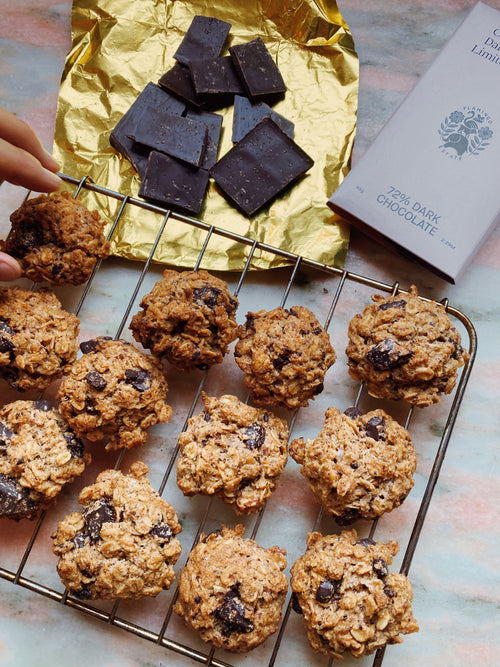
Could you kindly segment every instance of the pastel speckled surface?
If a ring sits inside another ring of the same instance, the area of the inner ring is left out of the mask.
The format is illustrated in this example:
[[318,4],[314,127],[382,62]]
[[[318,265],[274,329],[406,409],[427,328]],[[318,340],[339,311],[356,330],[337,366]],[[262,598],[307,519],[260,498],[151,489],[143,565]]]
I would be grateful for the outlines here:
[[[479,342],[477,358],[410,571],[415,593],[414,609],[421,632],[406,638],[401,646],[388,648],[383,664],[387,667],[467,667],[474,665],[497,667],[500,663],[499,614],[500,578],[498,565],[500,488],[498,461],[500,362],[498,336],[500,321],[500,230],[495,229],[457,286],[452,286],[353,231],[346,262],[348,270],[390,283],[398,279],[404,288],[415,281],[421,293],[440,301],[445,296],[474,322]],[[339,7],[354,36],[361,66],[358,128],[353,160],[358,160],[400,102],[474,4],[472,0],[417,0],[339,0]],[[129,633],[110,626],[0,579],[0,664],[5,667],[70,665],[104,667],[162,665],[188,666],[195,663]],[[0,104],[32,124],[49,150],[52,142],[59,79],[70,42],[71,2],[43,0],[0,1]],[[312,528],[317,510],[314,499],[290,469],[273,498],[258,534],[264,546],[284,542],[289,552],[289,563],[304,550],[304,524],[294,524],[295,510],[299,509]],[[100,306],[87,315],[86,327],[112,336],[114,323],[120,321],[120,310],[111,286],[123,294],[130,293],[129,266],[111,260],[95,290]],[[434,457],[433,445],[422,445],[419,451],[419,467],[414,491],[403,506],[383,520],[380,539],[398,537],[410,522]],[[188,379],[171,398],[175,416],[166,431],[156,431],[147,450],[139,455],[149,459],[152,485],[161,483],[160,465],[150,453],[155,446],[165,461],[185,416],[183,397],[193,383]],[[325,658],[314,658],[302,648],[304,639],[300,616],[292,615],[276,665],[327,665]],[[31,531],[22,523],[12,525],[0,520],[0,565],[15,570]],[[310,407],[301,427],[316,425],[328,400],[339,406],[346,397],[349,383],[342,353],[321,401]],[[42,544],[30,559],[24,575],[59,586],[49,543],[50,526],[45,526],[36,541]],[[429,434],[442,431],[447,405],[430,407],[425,417],[415,424],[414,439],[427,443]],[[23,193],[5,184],[0,190],[0,232],[2,237],[8,232],[10,212],[22,201]],[[203,515],[204,503],[201,499],[185,500],[171,487],[174,507],[178,504],[187,535],[195,517]],[[249,298],[255,308],[271,303],[271,287],[278,274],[251,277],[256,289]],[[163,593],[134,612],[137,623],[156,623],[158,609],[167,608],[171,593]],[[302,287],[313,310],[325,308],[329,283]],[[369,290],[355,289],[346,310],[339,313],[339,320],[345,319],[369,297]],[[171,623],[184,642],[202,649],[200,642],[172,619]],[[264,651],[234,664],[266,664],[270,654]],[[92,474],[101,466],[115,464],[110,455],[96,454]],[[57,515],[74,505],[68,493],[58,505]],[[334,345],[341,354],[346,339],[334,329]],[[218,374],[211,387],[214,392],[226,387]],[[233,386],[233,367],[223,363],[229,370],[224,380]],[[344,665],[369,665],[371,661],[345,661]],[[281,535],[282,517],[288,521],[287,535]],[[65,290],[60,291],[64,303],[72,301]],[[223,510],[223,518],[230,523],[235,517]],[[488,4],[500,10],[500,0],[490,0]],[[159,273],[155,268],[148,279],[151,284]],[[91,482],[91,473],[75,486]],[[190,541],[185,537],[183,547],[185,555]],[[218,653],[219,660],[229,660],[230,656]],[[120,606],[120,614],[128,610],[127,604]]]

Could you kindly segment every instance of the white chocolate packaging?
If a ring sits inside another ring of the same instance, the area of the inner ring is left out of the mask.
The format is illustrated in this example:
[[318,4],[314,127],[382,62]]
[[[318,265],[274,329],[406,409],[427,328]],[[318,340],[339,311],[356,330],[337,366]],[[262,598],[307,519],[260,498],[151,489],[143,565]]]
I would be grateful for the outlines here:
[[368,149],[331,196],[329,206],[349,222],[383,242],[388,242],[450,282],[455,283],[489,233],[500,219],[500,12],[479,1],[470,12],[414,87],[399,106]]

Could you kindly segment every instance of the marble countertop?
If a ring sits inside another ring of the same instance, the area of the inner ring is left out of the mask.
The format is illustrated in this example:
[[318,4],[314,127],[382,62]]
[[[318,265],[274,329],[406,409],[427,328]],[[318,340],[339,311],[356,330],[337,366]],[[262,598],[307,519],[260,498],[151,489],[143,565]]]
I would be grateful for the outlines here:
[[[352,230],[345,269],[389,284],[396,280],[404,287],[416,282],[421,293],[437,300],[446,297],[473,322],[479,340],[477,356],[410,571],[415,593],[414,609],[421,631],[405,638],[402,645],[387,649],[384,666],[455,667],[474,665],[494,667],[500,664],[500,642],[498,634],[500,579],[498,566],[500,489],[498,464],[499,412],[495,407],[500,383],[500,359],[497,342],[500,320],[498,290],[500,267],[500,231],[497,227],[485,243],[457,285],[449,285],[426,270]],[[439,4],[430,0],[339,0],[338,6],[353,35],[360,62],[360,81],[358,123],[353,162],[358,161],[386,121],[475,3],[471,0],[448,0]],[[150,665],[191,665],[195,662],[122,630],[80,613],[0,578],[0,664],[6,667],[64,665],[106,667],[144,667]],[[30,123],[50,151],[53,136],[59,82],[65,58],[70,46],[71,1],[20,0],[9,5],[2,2],[0,28],[0,104]],[[0,566],[15,568],[16,558],[23,551],[29,531],[21,526],[18,533],[0,521]],[[3,238],[9,229],[8,217],[25,196],[16,188],[4,184],[0,189],[0,233]],[[276,665],[327,665],[329,661],[300,652],[292,639],[278,655]],[[127,280],[128,269],[120,259],[97,287],[105,309],[107,302],[107,281]],[[262,528],[262,540],[278,540],[279,514],[272,513]],[[439,429],[447,405],[431,410],[428,430]],[[47,549],[46,562],[33,564],[28,570],[34,577],[55,564]],[[265,278],[253,278],[260,287],[256,301],[265,304],[270,289]],[[146,606],[142,619],[145,623],[163,601],[161,593],[157,601]],[[305,293],[319,305],[317,285],[305,285]],[[421,454],[424,471],[432,465],[433,451]],[[384,526],[391,539],[398,529],[396,518]],[[233,663],[240,665],[259,664],[258,658],[248,656]],[[360,290],[353,297],[356,307],[370,293]],[[344,661],[345,665],[370,665],[372,659]],[[151,464],[152,483],[159,480],[155,462]],[[320,294],[327,294],[331,285],[320,281]],[[157,280],[158,270],[153,269],[146,282]],[[500,0],[490,0],[488,4],[500,10]],[[345,390],[337,380],[336,397]],[[232,661],[232,656],[217,654],[220,660]],[[413,505],[409,498],[408,508],[400,511],[411,513]],[[49,575],[50,584],[56,585],[57,576]],[[297,555],[303,548],[303,543],[296,546]],[[112,307],[107,314],[114,323]],[[120,287],[126,293],[128,286],[123,282]],[[314,504],[306,494],[305,503]]]

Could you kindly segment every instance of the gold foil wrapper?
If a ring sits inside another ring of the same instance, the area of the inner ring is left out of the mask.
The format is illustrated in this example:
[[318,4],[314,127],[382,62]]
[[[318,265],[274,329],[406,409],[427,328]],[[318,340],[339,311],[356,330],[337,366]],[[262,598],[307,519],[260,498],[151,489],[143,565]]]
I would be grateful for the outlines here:
[[[53,155],[60,161],[61,171],[78,179],[88,176],[94,183],[136,198],[141,184],[134,169],[108,142],[111,131],[149,81],[155,82],[176,63],[172,57],[195,15],[215,16],[232,24],[227,46],[261,37],[276,61],[288,89],[285,98],[273,107],[295,124],[295,140],[315,161],[308,174],[263,210],[250,219],[229,204],[211,180],[200,218],[206,223],[328,265],[342,265],[348,245],[348,226],[336,217],[325,202],[348,173],[356,125],[359,67],[352,37],[333,0],[253,0],[247,3],[236,0],[99,0],[74,0],[72,15],[72,48],[66,59],[59,94]],[[156,213],[130,206],[120,219],[111,242],[112,255],[144,261],[149,255],[161,221]],[[207,232],[171,218],[154,254],[154,261],[184,267],[193,267]],[[240,243],[214,235],[205,253],[203,267],[209,270],[242,270],[247,259]],[[119,202],[87,191],[85,205],[98,209],[110,225],[118,212]],[[216,112],[223,114],[223,130],[219,150],[219,158],[231,148],[232,106]],[[285,261],[271,253],[256,252],[251,269],[275,268]]]

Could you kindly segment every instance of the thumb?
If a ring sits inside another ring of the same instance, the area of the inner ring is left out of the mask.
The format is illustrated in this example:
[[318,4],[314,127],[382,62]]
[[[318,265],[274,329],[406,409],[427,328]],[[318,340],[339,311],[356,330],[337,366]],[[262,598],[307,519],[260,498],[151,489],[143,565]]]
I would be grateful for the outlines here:
[[12,281],[18,279],[22,274],[22,270],[21,266],[16,259],[5,253],[0,252],[0,280],[5,281]]

